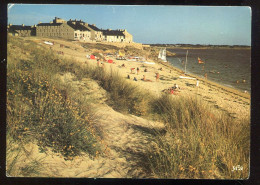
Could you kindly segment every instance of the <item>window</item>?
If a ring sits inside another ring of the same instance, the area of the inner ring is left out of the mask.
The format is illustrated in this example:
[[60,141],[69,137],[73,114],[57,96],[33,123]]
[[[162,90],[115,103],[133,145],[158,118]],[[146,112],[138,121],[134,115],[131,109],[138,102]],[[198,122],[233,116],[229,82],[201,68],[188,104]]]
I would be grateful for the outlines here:
[[75,33],[75,37],[77,37],[77,33]]

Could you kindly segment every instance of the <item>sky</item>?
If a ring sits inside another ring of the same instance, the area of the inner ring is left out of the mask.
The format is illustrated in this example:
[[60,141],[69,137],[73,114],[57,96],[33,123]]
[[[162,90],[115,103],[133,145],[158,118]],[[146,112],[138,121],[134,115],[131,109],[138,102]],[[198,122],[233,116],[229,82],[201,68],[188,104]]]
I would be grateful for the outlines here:
[[251,11],[250,7],[242,6],[162,6],[118,5],[53,5],[55,4],[46,5],[15,4],[8,9],[8,23],[15,25],[22,25],[20,24],[31,25],[37,24],[40,22],[51,22],[55,16],[66,20],[73,19],[80,19],[90,24],[96,24],[97,28],[108,29],[125,29],[133,35],[134,42],[150,44],[200,44],[223,45],[251,45]]

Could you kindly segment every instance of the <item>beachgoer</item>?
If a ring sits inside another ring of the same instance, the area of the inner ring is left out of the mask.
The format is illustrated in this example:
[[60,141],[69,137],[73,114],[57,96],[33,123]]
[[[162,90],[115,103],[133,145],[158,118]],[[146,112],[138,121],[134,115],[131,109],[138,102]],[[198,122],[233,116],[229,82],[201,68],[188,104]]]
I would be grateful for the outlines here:
[[140,70],[139,69],[137,66],[137,75],[138,75]]
[[145,81],[146,79],[145,75],[143,75],[143,79],[141,80]]
[[207,74],[206,72],[204,76],[205,78],[206,80],[207,78]]
[[170,90],[170,94],[174,94],[174,89],[172,87]]
[[147,72],[148,71],[146,67],[144,70],[144,72]]
[[120,65],[123,67],[125,67],[125,64]]
[[137,80],[135,76],[133,80],[136,81],[137,81]]
[[177,89],[180,89],[178,85],[177,84],[173,84],[175,85],[171,88],[175,90]]
[[246,83],[246,80],[244,78],[243,83]]
[[130,75],[128,75],[127,78],[130,79]]
[[131,74],[133,74],[133,70],[136,68],[131,68]]
[[156,73],[156,81],[159,81],[159,73]]
[[97,64],[98,68],[100,65],[100,61],[98,59]]
[[197,80],[196,85],[198,88],[199,84],[199,81]]
[[236,82],[238,85],[239,81],[239,80],[237,80]]

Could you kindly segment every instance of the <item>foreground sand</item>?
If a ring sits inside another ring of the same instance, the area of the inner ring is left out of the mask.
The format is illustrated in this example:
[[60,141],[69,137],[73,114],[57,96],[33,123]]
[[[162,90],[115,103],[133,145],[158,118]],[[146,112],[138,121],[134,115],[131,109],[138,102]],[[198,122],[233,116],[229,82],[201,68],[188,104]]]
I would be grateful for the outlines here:
[[[127,78],[128,74],[131,78],[128,80],[146,90],[159,96],[163,90],[173,86],[176,83],[180,88],[179,92],[172,96],[189,96],[198,97],[203,100],[208,102],[215,107],[226,112],[239,119],[245,117],[250,116],[250,95],[231,88],[225,87],[210,81],[194,76],[192,77],[199,79],[199,85],[200,86],[196,87],[196,80],[184,79],[179,78],[179,76],[183,76],[182,71],[175,68],[164,63],[157,63],[154,65],[137,62],[122,60],[117,60],[111,57],[105,59],[111,59],[116,63],[112,64],[104,62],[106,70],[110,71],[117,72],[124,78]],[[65,57],[76,59],[78,62],[82,62],[97,65],[97,61],[88,59],[86,57],[87,54],[91,54],[91,52],[94,48],[85,49],[77,42],[73,42],[49,39],[51,41],[55,42],[55,46],[45,46],[51,48],[55,51],[62,51]],[[43,45],[44,39],[35,39],[33,40]],[[63,44],[71,48],[60,48],[59,44]],[[147,80],[148,78],[151,82],[142,81],[143,76],[144,74]],[[156,81],[156,73],[159,73],[160,77],[159,81]],[[139,74],[137,74],[136,68],[139,68],[140,70]],[[134,73],[131,73],[131,68],[135,68]],[[120,66],[125,63],[125,68]],[[144,72],[145,67],[149,72]],[[138,80],[133,82],[134,77]],[[148,62],[154,62],[152,61],[148,59]],[[158,69],[162,68],[162,70]]]

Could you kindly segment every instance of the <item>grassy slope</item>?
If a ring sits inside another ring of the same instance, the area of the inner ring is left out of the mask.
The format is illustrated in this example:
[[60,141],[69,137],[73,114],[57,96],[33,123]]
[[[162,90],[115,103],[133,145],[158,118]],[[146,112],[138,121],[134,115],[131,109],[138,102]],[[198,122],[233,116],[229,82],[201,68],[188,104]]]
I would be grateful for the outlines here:
[[[163,121],[168,127],[166,134],[156,133],[151,135],[152,144],[148,148],[145,164],[146,171],[159,178],[247,178],[249,170],[249,119],[240,121],[235,120],[221,113],[199,100],[190,98],[174,99],[170,96],[166,95],[156,98],[132,85],[114,73],[107,72],[100,68],[84,66],[68,60],[61,61],[49,51],[44,51],[29,43],[25,48],[26,43],[19,43],[15,38],[9,38],[8,53],[8,127],[8,141],[23,142],[28,139],[35,140],[42,149],[49,147],[69,158],[84,152],[94,156],[103,147],[98,145],[96,137],[91,131],[91,118],[87,115],[92,113],[87,109],[88,103],[71,96],[66,87],[62,88],[54,77],[59,72],[70,72],[79,80],[86,76],[98,81],[100,86],[108,92],[110,103],[116,110]],[[32,55],[23,61],[21,56],[19,61],[15,59],[19,53],[28,52]],[[244,170],[232,172],[233,166],[242,165]],[[83,132],[75,129],[82,126]],[[59,132],[61,137],[57,137],[57,128]],[[13,165],[11,161],[8,170]],[[65,122],[74,124],[60,124]],[[15,48],[18,52],[12,53]],[[86,148],[83,146],[91,146]]]

